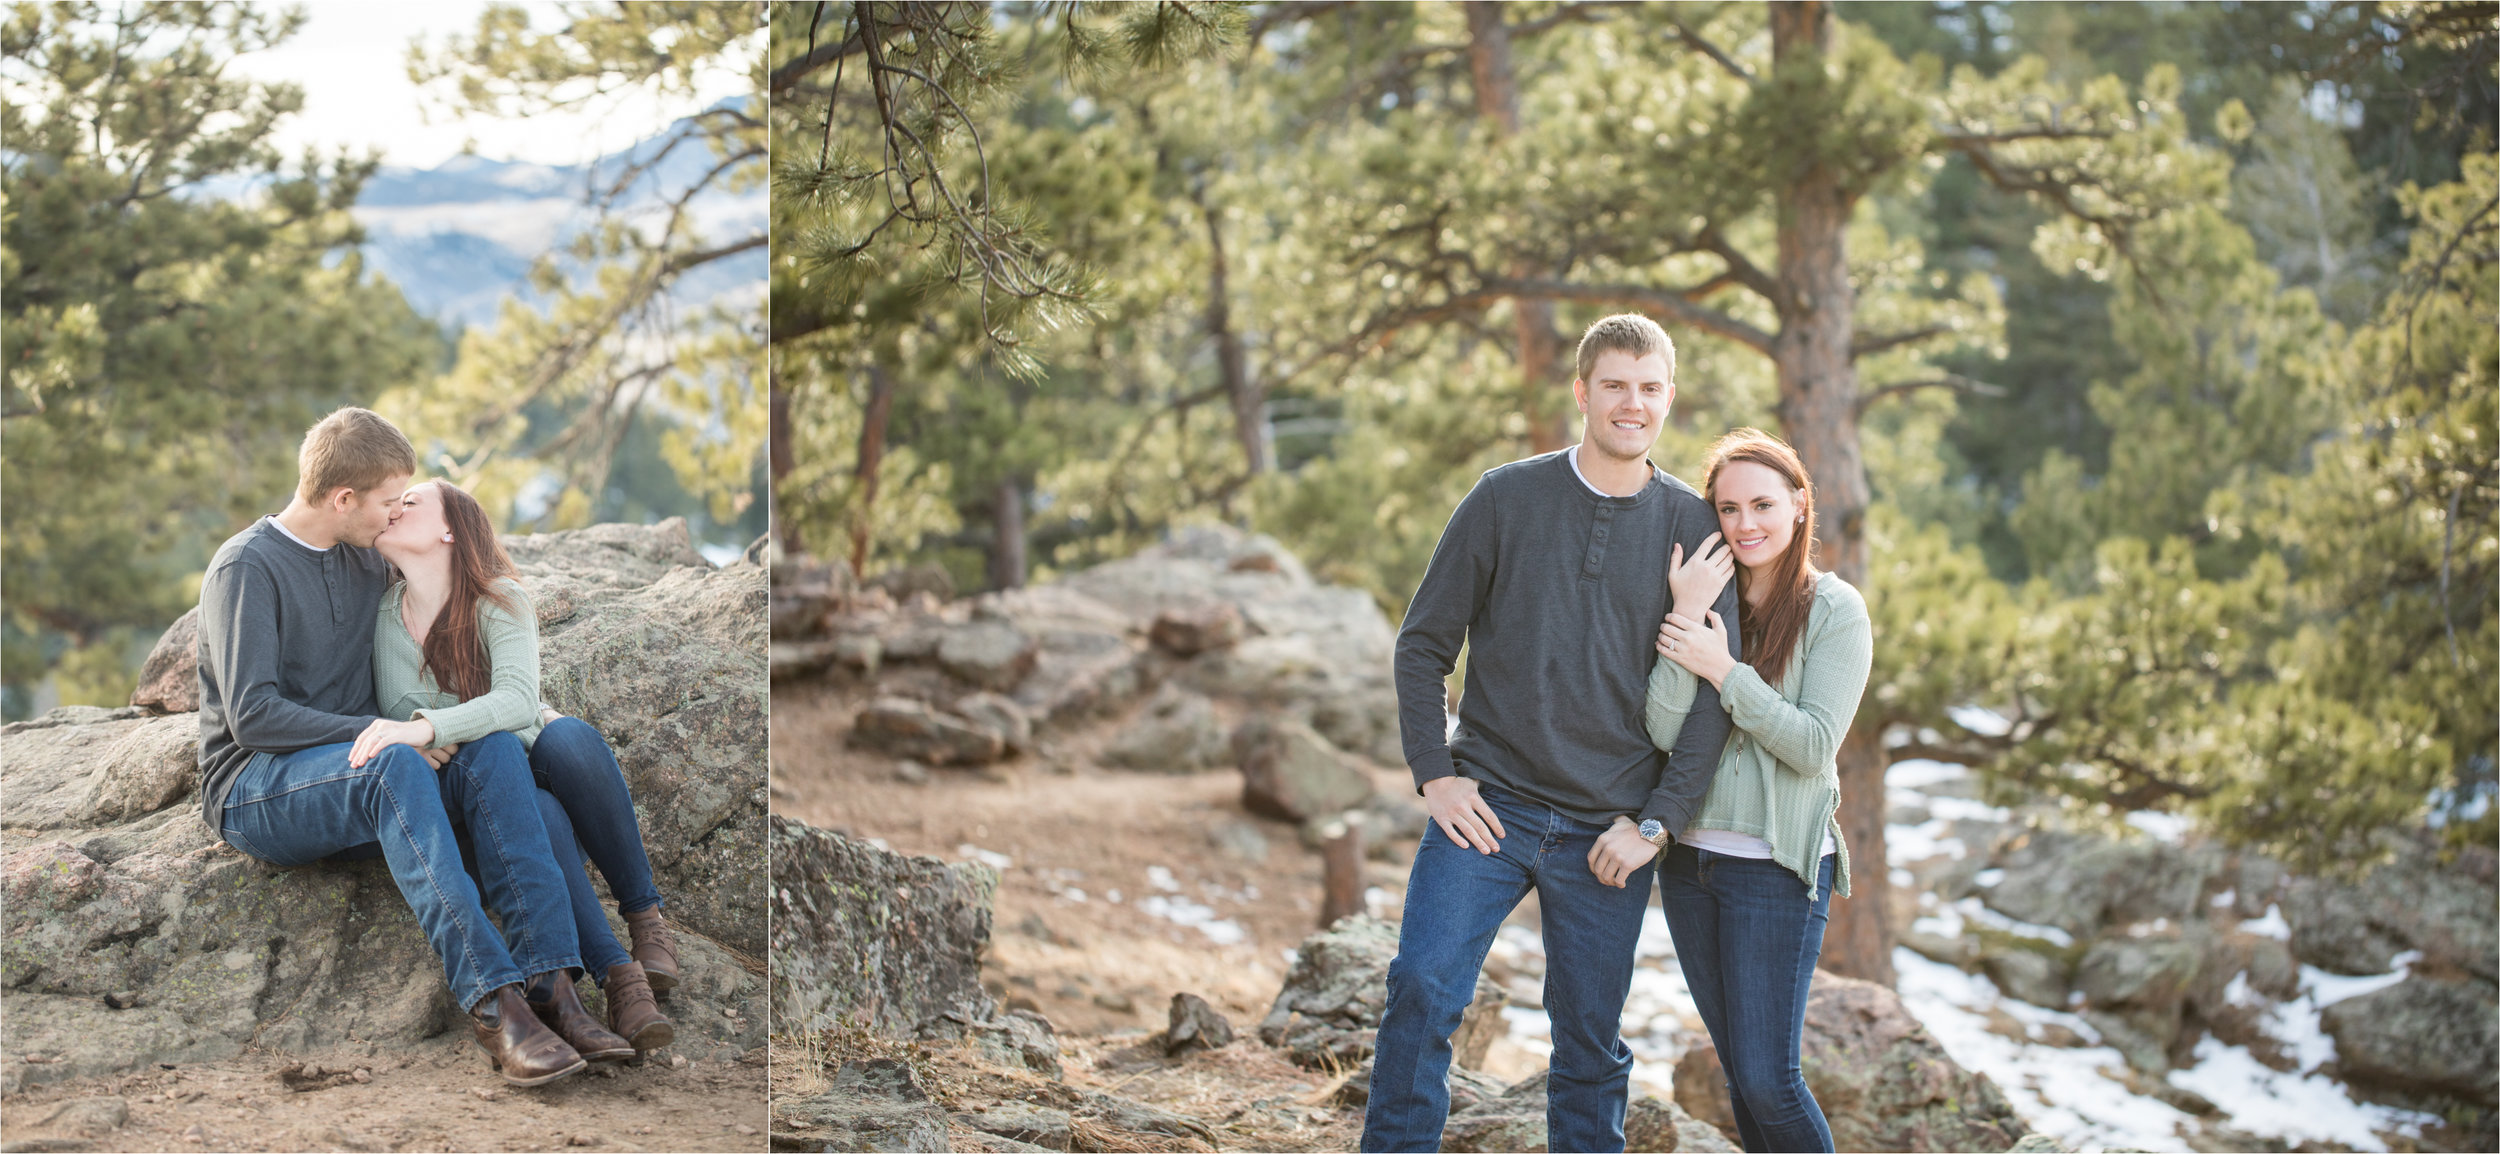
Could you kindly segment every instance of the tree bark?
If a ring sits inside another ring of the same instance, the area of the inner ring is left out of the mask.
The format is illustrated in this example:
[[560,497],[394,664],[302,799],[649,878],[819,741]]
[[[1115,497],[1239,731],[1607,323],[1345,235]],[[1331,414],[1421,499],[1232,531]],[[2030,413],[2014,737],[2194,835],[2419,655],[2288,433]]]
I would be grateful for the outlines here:
[[[1854,329],[1854,295],[1848,276],[1844,234],[1857,196],[1830,163],[1810,157],[1776,196],[1780,330],[1773,341],[1782,431],[1813,479],[1817,532],[1814,544],[1820,566],[1863,589],[1866,569],[1864,526],[1869,494],[1857,423],[1858,393],[1851,352]],[[1840,752],[1841,828],[1850,845],[1852,897],[1833,902],[1823,965],[1836,973],[1890,985],[1894,979],[1886,911],[1889,871],[1883,844],[1885,751],[1872,727],[1853,727]],[[1769,4],[1775,76],[1798,83],[1794,91],[1826,91],[1821,78],[1831,38],[1830,8],[1820,0]]]
[[1210,246],[1210,282],[1205,325],[1215,341],[1220,379],[1232,410],[1236,440],[1243,452],[1247,474],[1254,476],[1269,470],[1264,421],[1265,388],[1249,374],[1244,344],[1229,319],[1228,265],[1218,210],[1204,197],[1203,189],[1193,189],[1193,198],[1200,207]]
[[[1543,299],[1512,298],[1520,384],[1520,408],[1527,419],[1532,451],[1544,454],[1569,444],[1569,418],[1550,403],[1549,396],[1559,360],[1553,301]],[[1470,0],[1464,5],[1470,31],[1469,54],[1477,110],[1499,141],[1517,135],[1520,125],[1511,32],[1504,19],[1503,5],[1493,0]],[[1515,279],[1532,279],[1534,270],[1523,264],[1510,268]]]
[[851,518],[851,563],[854,574],[864,578],[870,549],[872,516],[878,492],[880,468],[885,449],[886,433],[894,391],[894,376],[883,363],[872,359],[867,368],[871,394],[865,409],[853,474],[856,485],[856,496]]
[[992,587],[999,590],[1021,588],[1027,581],[1027,553],[1022,492],[1017,478],[1011,475],[1000,479],[994,500],[993,521],[994,535],[989,568]]

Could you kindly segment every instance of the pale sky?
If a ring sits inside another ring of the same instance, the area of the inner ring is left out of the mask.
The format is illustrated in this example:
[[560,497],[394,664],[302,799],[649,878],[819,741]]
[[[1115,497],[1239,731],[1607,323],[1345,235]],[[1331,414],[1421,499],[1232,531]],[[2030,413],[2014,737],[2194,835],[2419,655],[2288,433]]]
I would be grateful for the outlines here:
[[[596,103],[579,112],[516,120],[485,116],[457,120],[407,80],[406,53],[414,37],[438,47],[451,32],[471,32],[486,0],[317,0],[302,5],[310,17],[301,32],[276,50],[237,57],[230,67],[255,78],[294,81],[305,88],[305,110],[281,122],[273,141],[290,160],[309,144],[382,149],[385,164],[425,169],[440,165],[473,140],[477,154],[497,160],[524,160],[559,166],[585,162],[652,135],[671,121],[752,88],[743,70],[717,69],[695,98],[665,101],[645,95]],[[555,24],[553,5],[533,2],[541,28]]]

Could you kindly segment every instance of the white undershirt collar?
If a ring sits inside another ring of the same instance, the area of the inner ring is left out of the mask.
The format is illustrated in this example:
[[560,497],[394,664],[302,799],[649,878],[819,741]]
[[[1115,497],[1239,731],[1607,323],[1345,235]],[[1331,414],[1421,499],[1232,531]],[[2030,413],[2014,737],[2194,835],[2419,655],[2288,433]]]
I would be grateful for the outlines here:
[[290,540],[308,550],[318,553],[328,552],[327,550],[313,546],[295,534],[275,515],[266,515],[265,519],[281,533]]
[[[1576,445],[1565,452],[1575,476],[1590,492],[1602,497],[1616,498],[1629,495],[1619,495],[1607,493],[1589,481],[1578,462],[1578,450],[1580,446]],[[1652,463],[1652,480],[1664,477],[1663,470]]]

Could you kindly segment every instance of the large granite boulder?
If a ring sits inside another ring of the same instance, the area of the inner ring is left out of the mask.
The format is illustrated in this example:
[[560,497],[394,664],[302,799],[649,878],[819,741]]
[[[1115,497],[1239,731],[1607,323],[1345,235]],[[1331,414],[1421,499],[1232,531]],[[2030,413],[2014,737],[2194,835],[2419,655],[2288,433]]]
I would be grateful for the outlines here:
[[143,664],[129,704],[155,712],[178,714],[198,710],[197,645],[198,610],[194,607],[183,614],[161,635]]
[[1186,773],[1221,764],[1227,752],[1226,738],[1213,706],[1207,698],[1167,682],[1127,725],[1112,738],[1098,759],[1104,764],[1153,772]]
[[[1266,1045],[1285,1050],[1289,1059],[1308,1068],[1346,1068],[1362,1064],[1371,1054],[1385,1001],[1387,970],[1397,951],[1398,928],[1368,915],[1356,915],[1302,941],[1293,964],[1257,1034]],[[1480,1066],[1491,1044],[1504,1030],[1500,1011],[1506,1000],[1500,984],[1479,972],[1473,998],[1452,1041],[1457,1066],[1472,1068]]]
[[826,1092],[809,1098],[775,1103],[776,1125],[771,1144],[775,1151],[943,1152],[953,1149],[948,1136],[948,1112],[930,1097],[908,1063],[894,1058],[845,1062]]
[[1298,823],[1360,806],[1375,792],[1368,775],[1311,726],[1289,718],[1251,717],[1231,736],[1232,749],[1243,778],[1242,804],[1253,813]]
[[2491,1108],[2500,1089],[2494,1071],[2500,1069],[2500,1005],[2495,1007],[2492,986],[2476,980],[2443,981],[2411,976],[2392,986],[2328,1005],[2320,1015],[2320,1026],[2335,1039],[2338,1071],[2347,1081],[2407,1092],[2453,1096]]
[[1854,1150],[2005,1151],[2029,1130],[1991,1079],[1957,1065],[1888,987],[1818,971],[1809,997],[1802,1053],[1803,1072],[1831,1126],[1836,1148]]
[[988,948],[997,875],[979,862],[949,865],[933,858],[899,855],[855,839],[774,816],[770,819],[774,910],[770,956],[771,999],[776,1030],[794,1034],[826,1027],[845,1020],[893,1037],[910,1037],[950,1020],[961,1028],[990,1019],[996,1003],[980,986],[980,960]]
[[752,956],[765,950],[765,846],[770,698],[768,663],[769,574],[744,560],[715,569],[694,549],[681,518],[656,525],[602,525],[576,531],[506,538],[505,545],[537,607],[541,631],[541,695],[549,704],[592,725],[609,741],[632,790],[646,848],[672,921]]
[[2390,972],[2396,953],[2419,949],[2428,967],[2461,970],[2488,982],[2500,980],[2500,921],[2492,915],[2500,890],[2493,877],[2492,851],[2487,847],[2470,847],[2453,863],[2442,863],[2439,847],[2428,839],[2404,838],[2389,833],[2384,840],[2392,858],[2354,883],[2307,877],[2291,879],[2284,892],[2281,912],[2289,925],[2291,950],[2299,959],[2331,972],[2360,975]]
[[[370,1054],[402,1049],[458,1023],[439,965],[380,861],[278,869],[247,858],[218,841],[199,819],[195,793],[197,714],[156,715],[173,697],[143,709],[65,708],[4,729],[9,757],[0,802],[0,864],[8,897],[0,911],[0,983],[10,1002],[0,1049],[50,1061],[4,1064],[0,1087],[120,1071],[150,1062],[213,1060],[252,1047],[285,1052]],[[763,982],[739,959],[762,952],[767,693],[764,647],[767,574],[750,562],[711,567],[676,520],[654,526],[614,526],[506,540],[541,622],[542,693],[550,703],[597,726],[614,747],[636,800],[646,845],[687,959],[685,984],[668,997],[681,1052],[739,1052],[764,1043]],[[169,646],[170,656],[151,683],[196,682],[196,646]]]

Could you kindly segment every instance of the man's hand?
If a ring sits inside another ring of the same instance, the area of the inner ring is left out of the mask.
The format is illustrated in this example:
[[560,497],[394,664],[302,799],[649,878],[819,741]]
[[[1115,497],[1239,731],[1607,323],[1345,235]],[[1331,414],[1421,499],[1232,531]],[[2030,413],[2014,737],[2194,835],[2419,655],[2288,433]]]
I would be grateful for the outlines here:
[[1480,795],[1478,782],[1458,775],[1431,780],[1422,787],[1429,813],[1451,839],[1459,845],[1489,855],[1499,851],[1499,839],[1507,836],[1498,817]]
[[1609,829],[1595,841],[1588,857],[1591,870],[1600,881],[1612,887],[1623,888],[1630,874],[1653,861],[1659,850],[1639,835],[1637,824],[1629,817],[1618,815]]
[[459,742],[444,746],[424,748],[418,750],[433,768],[440,770],[455,756],[461,747]]
[[430,720],[421,717],[403,722],[378,717],[358,736],[351,748],[349,759],[351,766],[360,768],[390,745],[405,744],[421,750],[433,741],[434,729]]

